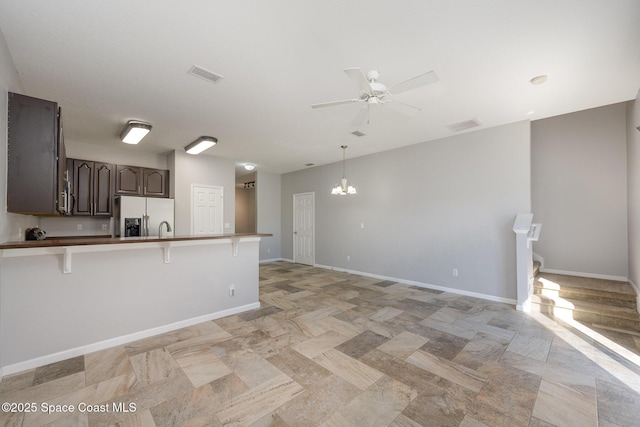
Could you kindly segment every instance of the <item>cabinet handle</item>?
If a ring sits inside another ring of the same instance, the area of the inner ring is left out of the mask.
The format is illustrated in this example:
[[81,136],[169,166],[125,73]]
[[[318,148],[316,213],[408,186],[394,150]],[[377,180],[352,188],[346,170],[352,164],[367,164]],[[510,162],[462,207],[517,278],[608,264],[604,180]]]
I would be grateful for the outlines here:
[[68,204],[67,193],[66,191],[62,191],[61,194],[61,203],[58,204],[63,206],[59,206],[59,209],[60,213],[65,214],[67,213],[68,209]]
[[138,194],[140,194],[141,187],[139,185],[138,188]]

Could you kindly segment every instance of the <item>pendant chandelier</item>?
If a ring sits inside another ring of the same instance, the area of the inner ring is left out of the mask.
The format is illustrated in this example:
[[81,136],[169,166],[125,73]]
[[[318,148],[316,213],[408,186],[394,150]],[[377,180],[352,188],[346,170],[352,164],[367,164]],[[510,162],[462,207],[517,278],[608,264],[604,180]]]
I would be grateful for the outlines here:
[[348,195],[346,194],[352,195],[357,193],[356,189],[350,184],[346,178],[345,172],[346,158],[346,150],[347,146],[345,145],[340,146],[343,150],[343,172],[341,181],[331,190],[331,195]]

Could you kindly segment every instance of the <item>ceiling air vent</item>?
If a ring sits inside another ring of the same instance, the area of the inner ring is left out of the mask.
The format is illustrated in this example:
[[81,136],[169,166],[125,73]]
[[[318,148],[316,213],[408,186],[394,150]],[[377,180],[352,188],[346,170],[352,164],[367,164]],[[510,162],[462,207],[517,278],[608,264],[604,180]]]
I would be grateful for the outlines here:
[[352,132],[352,134],[358,137],[366,136],[365,135],[365,134],[361,132],[356,130],[357,131]]
[[219,82],[224,77],[220,75],[208,70],[194,64],[188,72],[193,75],[213,83],[215,84]]
[[305,166],[308,167],[315,166],[315,164],[313,163],[306,163]]
[[449,125],[448,127],[451,131],[456,132],[476,127],[481,126],[481,122],[477,119],[473,119],[465,121]]

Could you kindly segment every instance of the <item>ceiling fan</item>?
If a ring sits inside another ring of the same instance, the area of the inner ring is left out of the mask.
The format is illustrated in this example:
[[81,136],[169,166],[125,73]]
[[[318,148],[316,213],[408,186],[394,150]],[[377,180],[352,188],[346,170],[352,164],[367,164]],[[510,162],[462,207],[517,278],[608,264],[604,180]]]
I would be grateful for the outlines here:
[[313,104],[310,106],[313,108],[320,108],[352,103],[356,103],[360,102],[367,103],[361,109],[352,122],[352,126],[360,126],[366,119],[368,123],[370,108],[380,105],[388,105],[397,111],[404,114],[409,114],[422,110],[419,108],[387,97],[394,95],[433,83],[439,80],[437,75],[433,70],[419,75],[399,83],[388,89],[385,85],[377,81],[380,72],[373,70],[368,72],[366,76],[360,68],[348,68],[343,70],[356,84],[360,92],[358,98]]

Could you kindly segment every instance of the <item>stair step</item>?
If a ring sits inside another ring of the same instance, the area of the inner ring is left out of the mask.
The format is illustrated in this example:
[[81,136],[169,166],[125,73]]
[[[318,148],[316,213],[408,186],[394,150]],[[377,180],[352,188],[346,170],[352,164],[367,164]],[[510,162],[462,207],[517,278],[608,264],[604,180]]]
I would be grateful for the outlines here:
[[558,316],[566,315],[570,316],[575,320],[601,325],[611,328],[640,332],[640,316],[635,308],[621,307],[608,305],[595,302],[573,299],[561,298],[538,294],[532,295],[532,303],[538,306],[540,312],[551,314]]
[[632,309],[636,309],[636,297],[631,295],[596,291],[589,289],[583,289],[572,287],[568,287],[564,286],[560,288],[553,286],[549,286],[549,284],[539,280],[534,283],[534,294],[542,295],[554,298],[560,298],[590,302],[619,307],[623,307]]
[[536,276],[534,284],[534,294],[532,298],[533,307],[541,312],[558,316],[567,316],[582,322],[597,325],[614,330],[630,331],[634,333],[640,333],[640,318],[637,307],[637,296],[634,289],[628,282],[563,275],[541,272]]

